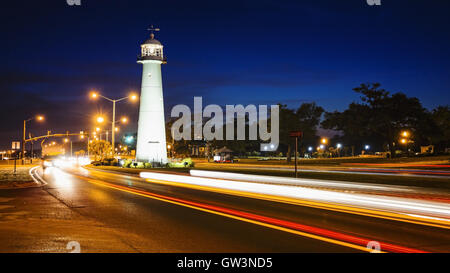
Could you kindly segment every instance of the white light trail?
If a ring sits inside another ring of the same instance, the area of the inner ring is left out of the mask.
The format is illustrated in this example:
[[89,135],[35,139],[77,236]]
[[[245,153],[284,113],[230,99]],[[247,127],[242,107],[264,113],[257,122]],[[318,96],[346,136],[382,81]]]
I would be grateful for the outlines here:
[[234,191],[260,194],[283,197],[302,200],[306,200],[332,204],[340,204],[353,207],[398,213],[406,215],[415,214],[413,215],[442,218],[440,220],[448,221],[450,225],[450,204],[405,198],[353,193],[347,193],[282,185],[244,182],[240,181],[190,176],[166,174],[150,172],[143,172],[139,175],[144,178],[158,180],[181,183],[189,185],[194,185]]
[[[372,185],[367,185],[359,183],[336,181],[329,182],[324,180],[315,179],[293,178],[281,177],[258,175],[241,174],[237,173],[225,172],[208,171],[196,170],[190,170],[190,174],[193,176],[214,178],[235,180],[253,182],[279,184],[295,186],[327,187],[331,188],[350,189],[381,190],[387,190],[392,191],[392,186],[386,186],[378,184]],[[405,187],[395,186],[395,191],[408,192],[414,192],[414,191]]]

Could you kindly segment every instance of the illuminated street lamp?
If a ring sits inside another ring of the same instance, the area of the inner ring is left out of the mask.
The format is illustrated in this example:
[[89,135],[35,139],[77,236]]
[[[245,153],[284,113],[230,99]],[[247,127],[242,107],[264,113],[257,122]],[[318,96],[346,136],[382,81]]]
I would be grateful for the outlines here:
[[111,145],[111,150],[114,157],[115,151],[114,147],[115,143],[115,131],[116,133],[115,127],[116,119],[115,121],[116,109],[116,103],[126,99],[128,99],[132,101],[136,101],[138,98],[137,94],[133,93],[132,92],[129,96],[118,99],[111,99],[102,95],[95,91],[93,91],[90,96],[92,99],[96,99],[100,97],[109,101],[113,103],[112,119],[111,140],[112,138]]
[[322,144],[327,144],[328,140],[326,138],[322,138],[321,141]]
[[98,123],[103,123],[105,119],[103,118],[105,117],[99,116],[98,116],[96,120],[97,120]]
[[35,119],[40,122],[44,121],[44,116],[40,115],[37,115],[37,116],[27,119],[23,121],[23,131],[22,148],[22,164],[24,164],[25,153],[26,135],[26,124],[27,122],[32,120]]
[[343,144],[337,143],[336,147],[339,149],[343,146],[341,145]]
[[134,139],[134,137],[132,136],[127,136],[125,140],[127,143],[132,143]]
[[409,132],[408,131],[404,131],[400,134],[404,137],[408,137],[409,136]]
[[365,147],[365,150],[369,150],[370,149],[370,145],[365,145],[364,149]]

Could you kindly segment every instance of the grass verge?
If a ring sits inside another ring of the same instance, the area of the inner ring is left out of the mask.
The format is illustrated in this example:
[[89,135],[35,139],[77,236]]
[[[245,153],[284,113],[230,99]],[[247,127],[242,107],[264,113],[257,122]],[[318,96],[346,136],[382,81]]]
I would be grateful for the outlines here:
[[35,183],[29,174],[29,171],[32,165],[19,166],[16,167],[16,172],[14,175],[14,167],[9,165],[7,166],[0,166],[0,189],[20,188],[27,187],[35,185]]

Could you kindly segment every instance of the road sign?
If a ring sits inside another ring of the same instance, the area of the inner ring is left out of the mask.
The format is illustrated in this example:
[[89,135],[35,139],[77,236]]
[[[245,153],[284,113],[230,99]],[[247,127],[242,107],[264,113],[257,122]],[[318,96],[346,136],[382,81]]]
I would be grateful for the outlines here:
[[297,158],[298,142],[298,138],[303,136],[301,131],[291,131],[289,134],[290,137],[295,137],[295,150],[294,154],[295,158],[295,175],[296,179],[298,177],[297,170]]
[[19,150],[20,148],[20,142],[18,141],[13,141],[12,144],[12,149],[15,150]]
[[302,137],[302,132],[300,131],[291,131],[289,134],[290,137]]

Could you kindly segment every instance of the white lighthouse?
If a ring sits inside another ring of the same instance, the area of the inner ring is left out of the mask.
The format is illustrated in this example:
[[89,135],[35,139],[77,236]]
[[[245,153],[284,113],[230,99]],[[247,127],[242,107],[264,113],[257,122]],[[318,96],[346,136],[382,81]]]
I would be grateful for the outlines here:
[[155,39],[153,31],[160,31],[152,26],[149,30],[151,31],[150,38],[145,41],[141,46],[141,52],[137,62],[143,64],[142,82],[141,89],[137,139],[136,154],[136,158],[138,162],[167,163],[167,154],[164,110],[161,69],[161,65],[166,63],[163,53],[163,46],[159,41]]

